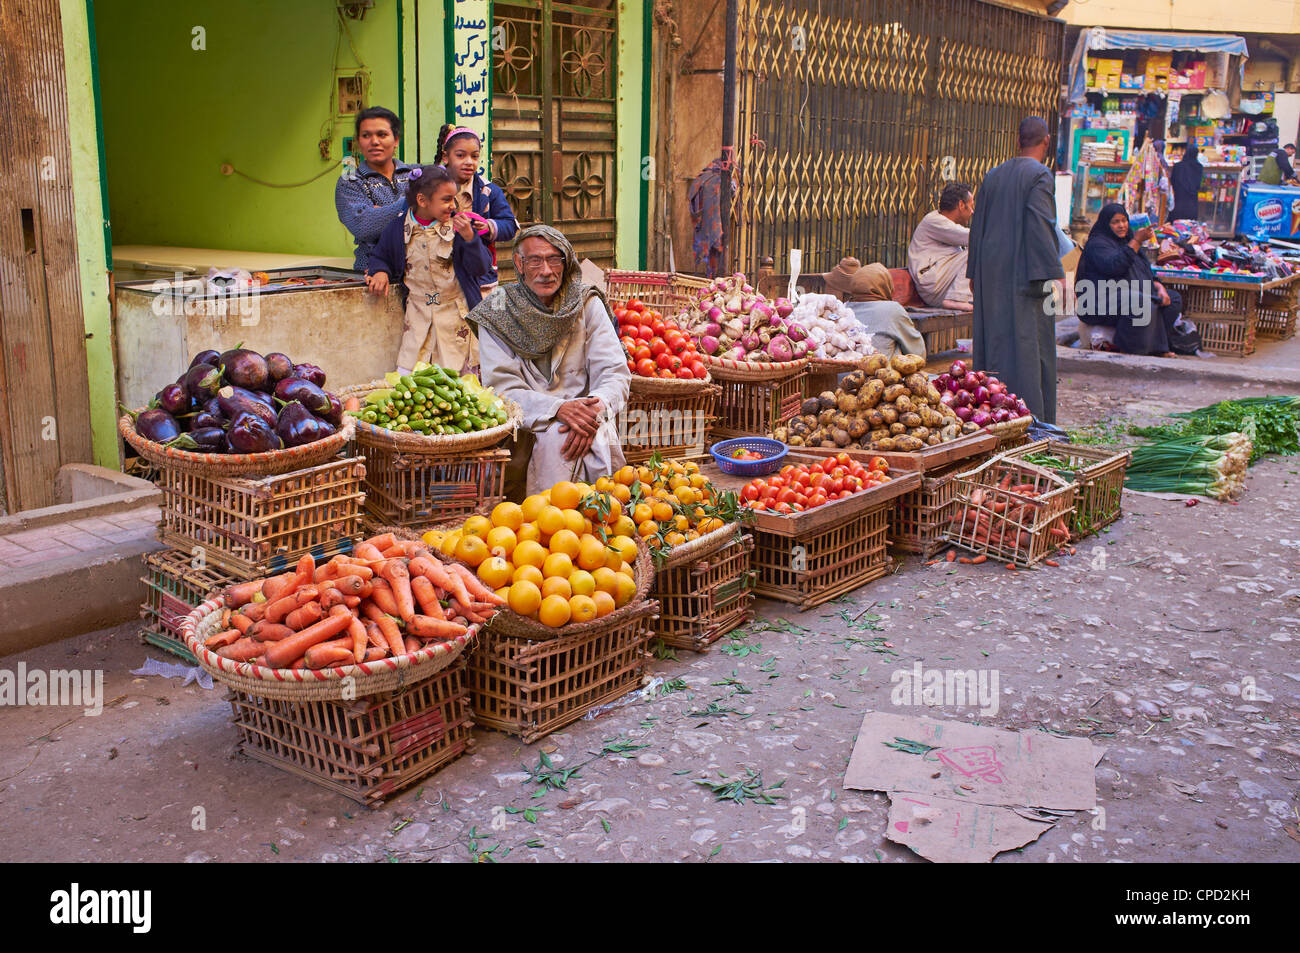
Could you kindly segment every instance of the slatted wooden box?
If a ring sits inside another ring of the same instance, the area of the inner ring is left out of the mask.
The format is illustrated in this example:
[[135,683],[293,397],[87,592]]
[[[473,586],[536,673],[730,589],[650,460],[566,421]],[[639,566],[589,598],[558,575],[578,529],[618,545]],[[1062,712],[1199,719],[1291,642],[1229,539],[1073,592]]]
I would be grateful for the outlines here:
[[1008,457],[1022,458],[1030,454],[1050,455],[1060,461],[1061,467],[1050,467],[1057,475],[1074,483],[1076,487],[1074,510],[1070,525],[1072,538],[1077,539],[1091,535],[1120,517],[1122,510],[1122,494],[1125,475],[1132,456],[1130,451],[1078,445],[1052,440],[1039,440],[1006,453]]
[[654,623],[654,635],[668,646],[700,652],[751,618],[756,574],[753,568],[754,538],[748,535],[739,535],[719,549],[658,570],[650,595],[660,603],[659,619]]
[[216,591],[243,580],[197,560],[191,553],[174,550],[162,550],[144,555],[145,574],[140,578],[146,588],[146,599],[141,608],[142,627],[140,640],[171,653],[192,664],[197,661],[184,643],[181,633],[181,622]]
[[405,527],[423,527],[435,522],[458,520],[479,513],[486,513],[504,499],[505,470],[510,458],[509,450],[496,448],[450,453],[443,452],[425,453],[367,445],[365,449],[365,508],[368,522],[374,525]]
[[631,394],[625,409],[617,421],[626,462],[634,465],[643,463],[657,452],[666,459],[702,454],[715,418],[721,387],[708,385],[692,393],[660,396]]

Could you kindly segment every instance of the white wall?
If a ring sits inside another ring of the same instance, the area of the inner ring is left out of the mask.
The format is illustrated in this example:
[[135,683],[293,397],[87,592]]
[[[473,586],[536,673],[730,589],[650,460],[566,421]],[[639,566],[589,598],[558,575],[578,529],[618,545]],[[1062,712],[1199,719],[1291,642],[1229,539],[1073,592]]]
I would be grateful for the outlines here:
[[1300,93],[1279,93],[1275,95],[1274,116],[1278,122],[1280,144],[1300,141]]

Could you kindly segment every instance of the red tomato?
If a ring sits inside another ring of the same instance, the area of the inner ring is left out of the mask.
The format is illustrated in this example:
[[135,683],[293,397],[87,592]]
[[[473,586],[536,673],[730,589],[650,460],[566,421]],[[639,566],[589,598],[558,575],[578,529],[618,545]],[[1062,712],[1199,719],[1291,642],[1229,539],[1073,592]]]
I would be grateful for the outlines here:
[[624,335],[620,340],[625,350],[630,354],[634,352],[637,346],[635,338]]
[[628,316],[628,312],[626,308],[617,308],[614,312],[614,317],[620,324],[625,322]]
[[694,375],[689,368],[683,366],[678,370],[676,375],[678,379],[694,379]]
[[675,379],[675,373],[668,369],[660,369],[657,376],[664,379]]
[[663,335],[665,332],[665,327],[662,320],[655,319],[652,323],[652,327],[656,335]]
[[644,308],[643,303],[639,300],[634,298],[629,300],[626,306],[627,311],[642,312]]
[[753,482],[745,486],[742,491],[742,496],[745,501],[754,501],[758,499],[760,495],[759,489]]
[[827,495],[819,491],[813,494],[809,501],[809,507],[814,508],[822,505],[827,502]]
[[877,457],[872,458],[869,465],[870,469],[882,472],[887,471],[888,467],[888,464],[885,458],[877,456]]
[[840,493],[844,488],[844,481],[842,477],[836,477],[831,479],[828,483],[822,484],[828,493]]
[[802,493],[796,493],[793,503],[805,508],[808,502],[808,498],[806,494]]
[[636,368],[634,363],[630,358],[627,362],[628,369],[632,373],[636,373]]
[[784,476],[797,469],[794,464],[787,464],[779,470],[780,475]]
[[791,487],[785,487],[778,492],[777,499],[779,503],[791,503],[795,501],[797,496],[796,492]]
[[643,324],[636,327],[635,336],[640,340],[648,342],[653,337],[653,333],[651,329]]
[[643,360],[653,360],[653,355],[649,347],[642,345],[638,345],[633,352],[633,359],[639,362]]
[[697,379],[705,379],[708,375],[707,370],[702,363],[698,361],[694,361],[691,365],[692,376]]
[[826,479],[826,477],[824,473],[818,471],[811,474],[809,480],[809,486],[816,488],[821,487]]
[[657,358],[668,351],[667,345],[660,339],[655,338],[651,340],[651,342],[649,346],[653,356]]
[[777,488],[768,485],[762,490],[761,495],[762,498],[770,502],[774,501],[777,493],[779,492]]
[[777,504],[774,508],[776,512],[783,514],[789,514],[792,510],[791,506],[787,503],[782,502]]
[[787,482],[786,475],[788,471],[783,469],[779,474],[769,479],[768,485],[775,488],[780,489],[786,486]]
[[852,458],[845,452],[841,452],[835,455],[835,460],[841,464],[847,465],[852,462]]
[[764,500],[760,499],[750,504],[750,508],[756,511],[764,511],[768,509],[768,503]]
[[845,488],[856,492],[862,489],[865,485],[863,480],[857,477],[850,476],[845,478]]
[[650,358],[638,359],[636,371],[640,376],[647,377],[654,377],[657,373],[657,369],[653,361]]

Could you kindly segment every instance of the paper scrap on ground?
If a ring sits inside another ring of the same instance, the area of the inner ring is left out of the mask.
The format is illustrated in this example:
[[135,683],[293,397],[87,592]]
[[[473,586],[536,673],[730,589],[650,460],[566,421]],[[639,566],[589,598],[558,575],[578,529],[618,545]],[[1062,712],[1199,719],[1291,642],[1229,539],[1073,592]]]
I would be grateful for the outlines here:
[[164,663],[149,657],[140,669],[132,670],[131,674],[139,676],[151,676],[155,675],[170,678],[183,677],[182,687],[193,681],[197,683],[206,690],[211,690],[213,686],[213,681],[210,675],[200,667],[181,664],[174,664]]
[[888,792],[892,802],[887,836],[932,860],[953,861],[990,860],[995,854],[1030,843],[1052,825],[1032,818],[1027,807],[1058,811],[1086,811],[1096,807],[1095,766],[1104,752],[1085,738],[1061,737],[1034,730],[1015,732],[947,720],[876,712],[864,717],[844,780],[845,788]]

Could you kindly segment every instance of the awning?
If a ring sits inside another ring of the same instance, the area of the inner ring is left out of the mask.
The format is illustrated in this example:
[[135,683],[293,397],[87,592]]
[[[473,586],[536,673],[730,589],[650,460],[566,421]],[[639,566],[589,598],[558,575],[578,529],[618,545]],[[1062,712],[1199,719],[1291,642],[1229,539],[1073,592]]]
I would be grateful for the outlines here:
[[1083,103],[1086,93],[1086,59],[1091,50],[1114,50],[1135,49],[1161,51],[1219,52],[1240,55],[1239,68],[1244,82],[1244,59],[1250,55],[1244,37],[1226,34],[1159,32],[1092,27],[1082,30],[1077,41],[1070,67],[1069,103]]

